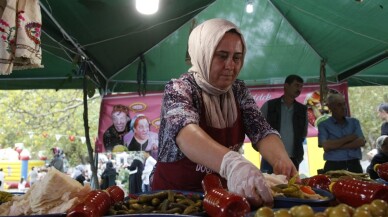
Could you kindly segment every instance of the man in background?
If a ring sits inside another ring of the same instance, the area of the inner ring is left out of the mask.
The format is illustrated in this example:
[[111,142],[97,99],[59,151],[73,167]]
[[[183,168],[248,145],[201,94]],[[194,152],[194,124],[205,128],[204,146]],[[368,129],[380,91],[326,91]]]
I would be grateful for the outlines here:
[[[289,156],[298,171],[299,170],[299,166],[303,159],[304,152],[303,147],[303,143],[307,135],[308,122],[307,115],[307,107],[295,100],[301,93],[303,86],[303,79],[297,75],[290,75],[285,79],[284,88],[284,93],[281,97],[269,100],[261,107],[261,111],[269,124],[280,133],[282,141]],[[260,168],[262,172],[273,173],[273,169],[271,166],[266,160],[262,159]]]
[[360,162],[362,156],[361,149],[365,144],[365,139],[359,122],[356,118],[346,117],[347,109],[345,99],[343,95],[338,93],[328,95],[327,100],[327,104],[332,114],[333,115],[318,125],[318,134],[319,146],[323,147],[325,164],[324,169],[325,172],[335,170],[347,170],[351,172],[359,173],[363,172]]

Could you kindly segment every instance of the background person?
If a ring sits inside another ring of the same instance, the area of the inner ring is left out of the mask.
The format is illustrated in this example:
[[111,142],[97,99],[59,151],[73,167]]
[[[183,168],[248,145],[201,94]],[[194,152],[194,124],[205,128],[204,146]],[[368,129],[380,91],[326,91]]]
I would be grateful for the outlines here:
[[255,205],[270,204],[273,200],[270,189],[267,187],[263,176],[259,169],[237,152],[242,147],[246,133],[252,142],[254,148],[264,156],[274,168],[274,172],[283,174],[289,177],[297,174],[296,169],[289,158],[280,139],[277,131],[270,126],[262,115],[255,101],[243,81],[236,79],[243,65],[246,49],[243,37],[237,26],[227,20],[219,19],[211,19],[197,26],[190,34],[188,50],[191,58],[192,67],[178,79],[173,79],[166,84],[162,103],[161,118],[159,134],[159,152],[156,167],[151,180],[152,190],[173,189],[193,191],[202,191],[201,182],[206,173],[218,173],[227,180],[228,190],[246,197]]
[[374,171],[374,167],[376,164],[380,164],[388,162],[388,135],[381,135],[376,141],[376,147],[378,151],[378,152],[372,159],[370,164],[367,168],[367,172],[369,173],[371,179],[377,179],[379,178],[378,174]]
[[133,131],[133,137],[130,141],[129,138],[124,138],[129,140],[126,141],[128,141],[126,145],[128,147],[128,151],[150,151],[151,155],[155,158],[157,157],[158,149],[158,137],[157,133],[150,131],[150,124],[149,120],[145,115],[141,114],[139,114],[132,119],[130,127],[131,131]]
[[126,167],[129,171],[129,193],[132,194],[137,194],[142,192],[142,173],[144,169],[143,159],[141,157],[137,156],[135,156],[130,166]]
[[381,126],[381,135],[388,135],[388,103],[383,103],[379,105],[378,110],[378,115],[381,119],[383,122]]
[[20,192],[24,192],[26,189],[26,179],[25,181],[24,177],[21,177],[21,178],[18,184],[18,191]]
[[31,167],[31,170],[28,176],[30,185],[31,188],[32,186],[38,179],[38,173],[36,168],[35,167]]
[[57,169],[58,171],[63,172],[64,172],[64,164],[62,154],[63,153],[61,149],[57,147],[53,147],[52,150],[54,156],[49,165],[49,167],[53,167]]
[[[383,122],[381,126],[381,135],[388,135],[388,103],[382,103],[378,106],[377,110],[378,116]],[[377,148],[377,144],[375,144],[372,149],[367,153],[367,157],[370,162],[374,156],[379,153],[378,149]]]
[[86,171],[84,170],[80,171],[82,172],[74,179],[77,181],[82,185],[86,184],[85,183],[85,181],[89,181],[87,182],[91,181],[87,178],[86,173]]
[[[304,152],[303,143],[307,135],[308,124],[307,111],[307,106],[296,101],[296,99],[301,93],[303,86],[303,79],[297,75],[290,75],[285,79],[284,86],[284,93],[281,97],[269,100],[262,105],[261,111],[269,124],[280,133],[282,141],[289,156],[298,171],[299,170],[299,166],[303,159]],[[272,166],[264,159],[262,159],[260,168],[262,172],[273,173]]]
[[108,187],[116,185],[116,178],[118,174],[115,169],[112,162],[110,161],[109,160],[106,164],[106,165],[105,169],[101,175],[101,182],[102,180],[101,186],[100,186],[102,190],[107,189]]
[[5,175],[3,171],[3,168],[0,168],[0,190],[4,190],[4,183]]
[[113,124],[104,132],[103,136],[103,140],[105,151],[112,151],[114,146],[117,145],[124,145],[124,143],[123,138],[125,134],[129,132],[128,122],[130,119],[129,112],[129,108],[126,106],[119,104],[118,105],[114,105],[111,113],[111,117]]
[[333,170],[347,170],[352,172],[361,173],[363,172],[360,162],[362,156],[361,149],[365,144],[365,139],[359,122],[356,118],[346,117],[347,109],[345,99],[342,94],[336,93],[338,94],[330,94],[327,98],[327,104],[332,114],[332,116],[318,124],[318,134],[319,146],[323,147],[325,164],[324,169],[325,172]]
[[149,151],[144,151],[144,157],[145,161],[144,165],[144,169],[142,173],[142,190],[143,192],[147,192],[150,191],[150,184],[149,177],[157,161],[151,156]]

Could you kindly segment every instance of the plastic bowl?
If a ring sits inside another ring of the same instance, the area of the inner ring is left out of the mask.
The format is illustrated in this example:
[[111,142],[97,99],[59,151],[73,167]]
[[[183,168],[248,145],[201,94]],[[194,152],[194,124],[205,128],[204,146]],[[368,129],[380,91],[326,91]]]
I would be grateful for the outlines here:
[[279,197],[275,197],[274,200],[274,208],[289,208],[295,206],[301,205],[303,204],[308,205],[312,207],[326,207],[330,206],[330,202],[334,199],[334,195],[329,192],[325,190],[314,188],[312,189],[318,194],[327,198],[324,200],[301,199],[295,198]]

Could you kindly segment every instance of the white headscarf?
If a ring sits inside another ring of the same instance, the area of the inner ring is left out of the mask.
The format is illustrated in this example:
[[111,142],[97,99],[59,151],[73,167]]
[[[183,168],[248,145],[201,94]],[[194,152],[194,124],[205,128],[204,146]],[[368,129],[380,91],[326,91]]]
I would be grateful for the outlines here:
[[234,126],[233,125],[237,118],[238,113],[231,85],[225,89],[220,89],[215,87],[209,83],[211,62],[216,48],[226,32],[233,29],[240,33],[241,40],[243,44],[243,51],[242,66],[246,50],[245,41],[238,27],[229,21],[219,18],[208,20],[193,29],[189,37],[188,53],[190,54],[192,66],[188,71],[193,72],[195,80],[202,90],[202,95],[206,111],[206,120],[209,125],[213,127],[222,129],[222,128]]
[[378,137],[376,141],[376,148],[381,151],[383,149],[381,148],[384,143],[385,140],[388,136],[388,135],[383,135],[379,137]]

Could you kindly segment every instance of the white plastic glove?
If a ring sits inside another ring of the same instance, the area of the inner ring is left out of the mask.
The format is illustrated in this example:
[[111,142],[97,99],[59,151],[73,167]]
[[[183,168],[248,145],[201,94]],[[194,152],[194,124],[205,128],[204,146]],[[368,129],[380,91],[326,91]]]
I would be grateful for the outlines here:
[[224,155],[223,160],[221,164],[220,174],[222,177],[227,179],[227,185],[229,191],[240,195],[247,198],[250,203],[255,206],[267,205],[271,206],[273,203],[273,199],[271,191],[267,185],[265,179],[260,170],[246,159],[240,154],[234,151],[230,151]]

